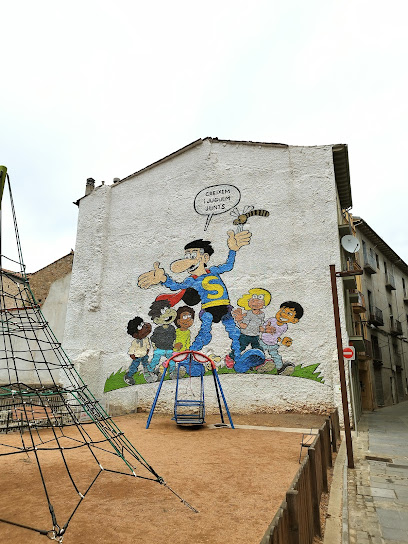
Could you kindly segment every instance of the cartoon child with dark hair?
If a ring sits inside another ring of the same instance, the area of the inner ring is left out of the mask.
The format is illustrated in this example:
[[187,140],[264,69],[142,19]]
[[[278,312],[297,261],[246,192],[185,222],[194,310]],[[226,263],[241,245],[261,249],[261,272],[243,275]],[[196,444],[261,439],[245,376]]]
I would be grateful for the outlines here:
[[278,374],[280,374],[289,366],[295,366],[291,363],[283,363],[282,358],[279,352],[279,347],[283,345],[289,348],[292,344],[292,339],[288,337],[281,337],[286,333],[289,323],[296,324],[300,320],[304,313],[303,308],[300,304],[292,301],[286,301],[280,305],[280,309],[275,316],[267,319],[261,329],[261,333],[260,345],[270,356],[275,365]]
[[202,311],[200,313],[201,327],[190,349],[198,351],[210,343],[212,336],[211,331],[213,323],[222,323],[231,339],[235,362],[235,368],[237,372],[245,372],[248,368],[262,364],[265,356],[261,350],[254,349],[248,350],[241,355],[239,339],[240,335],[240,330],[236,325],[231,312],[231,307],[227,289],[220,275],[232,270],[235,262],[236,253],[242,247],[250,243],[251,233],[247,231],[236,232],[231,230],[227,232],[228,237],[227,244],[229,248],[229,252],[227,260],[224,264],[207,268],[207,264],[214,251],[210,242],[202,239],[195,240],[184,246],[185,254],[183,258],[173,261],[170,266],[170,270],[175,273],[190,273],[184,281],[177,282],[165,273],[164,269],[160,268],[158,262],[154,263],[154,269],[139,276],[138,286],[145,289],[161,283],[172,291],[194,289],[200,298]]
[[[238,326],[241,330],[241,334],[239,339],[241,351],[244,351],[249,345],[253,348],[262,349],[259,342],[260,334],[260,327],[264,324],[265,314],[262,310],[269,305],[271,298],[270,292],[261,288],[253,288],[246,294],[241,297],[236,304],[241,307],[232,312]],[[241,308],[245,309],[247,313],[243,313]]]
[[173,350],[178,352],[185,351],[190,349],[191,337],[189,328],[193,325],[195,313],[193,309],[187,306],[182,306],[177,309],[177,313],[175,321],[177,329],[176,330],[176,336]]
[[[153,374],[161,359],[163,356],[166,360],[173,355],[173,348],[176,337],[176,331],[173,323],[176,318],[176,310],[170,306],[169,302],[165,300],[156,300],[151,305],[148,314],[151,318],[153,322],[157,325],[151,337],[151,342],[154,349],[153,357],[146,367]],[[174,370],[175,363],[172,360],[169,366],[170,373]]]
[[124,381],[129,385],[134,385],[135,382],[133,377],[141,363],[145,371],[147,369],[148,359],[148,355],[150,348],[150,343],[148,336],[152,329],[150,323],[145,323],[141,317],[136,316],[136,317],[128,322],[127,329],[127,333],[134,338],[128,351],[132,361],[130,366],[124,377]]

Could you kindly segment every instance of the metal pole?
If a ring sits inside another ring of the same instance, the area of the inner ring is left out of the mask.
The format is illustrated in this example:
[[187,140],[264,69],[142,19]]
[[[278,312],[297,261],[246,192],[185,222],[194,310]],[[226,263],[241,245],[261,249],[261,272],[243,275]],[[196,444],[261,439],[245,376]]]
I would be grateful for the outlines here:
[[214,368],[212,368],[212,372],[214,381],[215,388],[218,402],[219,410],[222,423],[224,423],[224,420],[222,408],[219,394],[217,381],[216,378],[214,371]]
[[348,405],[348,400],[346,383],[344,365],[343,350],[341,334],[340,320],[338,300],[337,285],[335,265],[330,265],[330,270],[332,294],[337,346],[340,380],[341,388],[344,423],[346,444],[348,463],[348,468],[354,468],[354,463],[351,432]]
[[146,426],[146,429],[148,429],[150,425],[150,424],[156,405],[161,389],[164,380],[168,367],[168,360],[163,363],[164,371],[161,378],[152,406],[149,414]]
[[1,208],[2,200],[7,173],[7,169],[4,165],[0,166],[0,269],[2,266],[2,242],[1,244],[2,238],[2,210]]
[[213,372],[213,374],[216,378],[219,388],[224,404],[230,423],[232,429],[235,429],[230,413],[224,394],[222,388],[218,375],[214,364],[212,368]]

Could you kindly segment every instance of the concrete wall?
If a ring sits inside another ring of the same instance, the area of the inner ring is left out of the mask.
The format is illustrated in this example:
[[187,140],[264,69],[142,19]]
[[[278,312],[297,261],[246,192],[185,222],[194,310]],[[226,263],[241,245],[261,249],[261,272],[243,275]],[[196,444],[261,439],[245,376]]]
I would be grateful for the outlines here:
[[51,287],[54,282],[66,276],[71,273],[74,255],[73,250],[70,253],[39,270],[29,275],[30,287],[38,303],[44,304],[48,296]]
[[[51,385],[55,382],[59,382],[59,361],[51,348],[56,347],[58,342],[62,341],[65,325],[65,321],[71,273],[67,273],[55,281],[47,278],[47,297],[40,310],[29,309],[19,312],[14,309],[16,328],[11,323],[10,328],[13,334],[4,336],[5,347],[8,354],[8,370],[4,364],[0,370],[0,384],[5,384],[17,381],[16,369],[20,381],[29,385]],[[49,325],[51,331],[35,325],[41,320],[37,317],[40,311],[43,315],[45,320]],[[26,327],[21,330],[17,327],[22,323],[26,323]],[[10,359],[10,353],[14,353],[14,360]],[[31,325],[27,326],[29,318]]]
[[42,313],[49,324],[56,338],[61,342],[63,338],[65,326],[66,314],[71,278],[72,274],[68,272],[65,276],[57,280],[51,284],[48,295],[42,307]]
[[[194,200],[204,189],[221,184],[237,187],[240,195],[239,212],[249,205],[269,211],[269,217],[250,217],[244,227],[252,233],[251,243],[237,251],[234,269],[222,275],[232,305],[236,308],[238,299],[252,288],[264,288],[272,294],[271,304],[264,310],[267,318],[275,315],[281,303],[288,300],[300,303],[305,313],[298,323],[289,325],[287,335],[294,341],[290,347],[279,347],[284,362],[290,362],[300,369],[317,363],[323,383],[303,378],[270,374],[234,374],[221,376],[227,397],[235,411],[322,411],[341,404],[329,271],[330,263],[340,267],[337,195],[333,167],[331,146],[298,147],[204,141],[117,184],[101,186],[80,201],[76,249],[68,306],[64,343],[66,349],[95,395],[116,409],[130,411],[136,402],[136,394],[143,407],[150,406],[157,384],[147,384],[128,387],[104,394],[105,382],[111,374],[127,368],[131,362],[127,352],[132,339],[126,332],[127,321],[138,315],[149,323],[148,310],[157,296],[168,291],[162,284],[144,290],[138,287],[137,280],[141,274],[152,269],[157,260],[168,274],[170,263],[184,255],[184,245],[195,239],[203,238],[212,242],[214,252],[207,266],[223,264],[228,255],[227,231],[237,229],[229,212],[214,214],[205,232],[207,216],[198,214],[201,203]],[[212,342],[202,350],[220,357],[220,367],[231,349],[231,342],[221,323],[212,325]],[[167,382],[160,398],[171,404],[174,383]],[[196,305],[196,318],[190,334],[194,340],[201,324]],[[343,303],[340,299],[344,343],[348,343],[345,328]],[[187,274],[172,274],[180,282]]]

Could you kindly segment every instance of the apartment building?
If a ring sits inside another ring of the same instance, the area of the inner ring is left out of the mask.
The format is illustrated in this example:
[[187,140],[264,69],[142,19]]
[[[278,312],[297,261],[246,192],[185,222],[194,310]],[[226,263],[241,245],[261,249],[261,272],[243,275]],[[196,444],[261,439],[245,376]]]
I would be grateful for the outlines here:
[[358,383],[353,382],[357,409],[370,410],[383,406],[388,406],[408,399],[407,389],[408,383],[408,266],[376,232],[361,217],[352,217],[353,230],[360,243],[360,251],[355,255],[356,267],[364,271],[363,275],[356,277],[358,282],[356,289],[350,292],[352,311],[352,328],[358,339],[358,359],[355,363],[358,377]]

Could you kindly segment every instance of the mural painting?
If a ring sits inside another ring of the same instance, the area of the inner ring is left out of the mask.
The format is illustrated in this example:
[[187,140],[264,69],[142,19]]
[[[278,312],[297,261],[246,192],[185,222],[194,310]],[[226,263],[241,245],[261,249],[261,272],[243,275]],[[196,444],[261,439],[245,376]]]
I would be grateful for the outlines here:
[[151,332],[152,328],[149,323],[144,323],[142,318],[137,316],[128,322],[127,330],[128,334],[134,338],[128,352],[132,362],[125,375],[124,380],[127,385],[135,385],[134,377],[140,365],[145,373],[146,382],[148,382],[148,374],[150,374],[148,370],[148,356],[151,345],[148,336]]
[[[199,192],[194,201],[194,208],[197,213],[208,216],[203,230],[207,229],[213,215],[229,212],[234,217],[233,224],[237,226],[237,232],[231,229],[226,232],[228,254],[224,263],[212,266],[214,251],[211,241],[200,238],[186,243],[183,257],[178,257],[179,250],[175,251],[174,258],[169,267],[171,274],[184,275],[184,279],[177,281],[156,261],[151,269],[140,274],[137,283],[140,289],[145,290],[161,285],[169,291],[159,295],[151,304],[148,313],[155,328],[138,316],[129,321],[127,333],[134,338],[127,354],[133,359],[127,371],[122,368],[110,375],[105,384],[106,391],[143,383],[151,383],[160,380],[163,370],[162,363],[175,352],[191,349],[199,352],[211,344],[213,326],[223,326],[231,342],[225,358],[214,356],[219,373],[263,373],[301,377],[322,381],[317,370],[318,364],[309,365],[295,364],[289,360],[283,360],[283,352],[292,346],[292,339],[286,335],[288,328],[297,324],[304,314],[304,308],[298,302],[286,301],[266,317],[266,308],[270,306],[272,299],[271,292],[265,288],[253,287],[239,298],[234,309],[223,274],[233,271],[237,255],[242,247],[250,245],[252,233],[242,229],[250,217],[269,217],[269,211],[248,206],[240,213],[236,207],[240,200],[240,191],[232,185],[218,185],[205,188]],[[199,330],[192,341],[190,329],[193,325],[197,311]],[[176,374],[173,362],[165,379],[173,379]],[[196,312],[192,307],[201,304]]]

